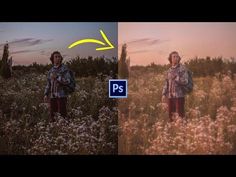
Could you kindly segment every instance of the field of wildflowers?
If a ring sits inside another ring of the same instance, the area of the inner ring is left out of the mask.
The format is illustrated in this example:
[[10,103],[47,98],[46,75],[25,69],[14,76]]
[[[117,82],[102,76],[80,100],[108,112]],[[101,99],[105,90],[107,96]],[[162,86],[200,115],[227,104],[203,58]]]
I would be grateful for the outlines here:
[[77,87],[75,92],[69,96],[68,103],[68,116],[66,120],[58,115],[55,122],[50,122],[49,117],[48,104],[43,102],[43,94],[46,82],[46,74],[40,74],[32,73],[25,75],[18,74],[10,79],[4,80],[0,77],[0,137],[0,154],[117,154],[118,149],[117,112],[117,101],[108,98],[108,92],[107,88],[109,76],[100,75],[96,77],[92,77],[76,78]]
[[119,104],[113,99],[108,98],[107,84],[110,77],[100,75],[96,77],[89,77],[75,78],[78,85],[75,93],[69,96],[68,107],[68,116],[66,120],[58,115],[55,122],[50,122],[48,118],[48,105],[43,102],[43,95],[46,79],[46,74],[39,74],[33,73],[26,75],[17,74],[13,78],[6,80],[0,79],[0,154],[118,154],[161,154],[236,154],[236,85],[235,81],[231,76],[219,74],[214,76],[194,78],[194,91],[186,97],[186,118],[184,121],[176,115],[174,123],[168,121],[167,105],[161,102],[161,94],[164,78],[163,74],[157,73],[151,71],[144,74],[137,71],[131,71],[129,81],[129,88],[128,99],[120,99]]
[[161,102],[161,94],[165,75],[151,71],[144,74],[136,70],[134,71],[131,70],[129,80],[129,91],[127,100],[119,100],[119,146],[118,150],[119,154],[202,154],[236,154],[236,82],[232,77],[218,73],[214,76],[194,78],[194,91],[186,97],[185,109],[187,118],[183,120],[176,115],[174,122],[169,122],[167,108],[167,104]]

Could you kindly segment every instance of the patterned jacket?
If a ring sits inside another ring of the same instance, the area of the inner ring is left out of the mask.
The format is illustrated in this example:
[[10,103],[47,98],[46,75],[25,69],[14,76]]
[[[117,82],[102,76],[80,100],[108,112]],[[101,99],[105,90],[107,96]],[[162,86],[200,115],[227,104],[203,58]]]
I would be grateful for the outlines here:
[[66,86],[70,84],[71,80],[71,76],[67,67],[63,64],[62,63],[59,67],[53,66],[49,71],[47,77],[47,84],[44,93],[44,95],[50,96],[50,98],[57,98],[66,97],[67,95],[65,88]]
[[166,97],[170,98],[180,98],[185,96],[184,91],[183,93],[182,86],[189,84],[188,83],[188,75],[187,70],[183,65],[179,64],[178,65],[174,67],[175,66],[170,67],[167,72],[165,81],[162,93],[162,95],[168,96]]

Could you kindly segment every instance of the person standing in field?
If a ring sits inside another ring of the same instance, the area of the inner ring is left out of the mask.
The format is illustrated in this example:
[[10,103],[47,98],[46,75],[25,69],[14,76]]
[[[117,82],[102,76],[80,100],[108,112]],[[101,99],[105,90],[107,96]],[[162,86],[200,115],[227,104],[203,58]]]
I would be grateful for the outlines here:
[[170,121],[173,121],[173,113],[177,112],[180,117],[184,118],[185,114],[185,108],[184,110],[185,102],[185,95],[191,92],[193,88],[192,74],[191,73],[187,68],[180,63],[181,58],[180,57],[178,53],[179,52],[174,51],[169,54],[169,55],[168,59],[171,65],[167,72],[165,81],[162,93],[162,102],[166,102],[168,103],[168,107],[169,117]]
[[67,115],[67,96],[74,91],[75,87],[75,82],[73,74],[62,62],[63,60],[61,53],[57,51],[56,51],[51,54],[51,55],[50,59],[53,65],[51,69],[49,70],[47,78],[47,84],[44,93],[44,101],[49,103],[50,105],[50,116],[51,120],[54,120],[55,113],[60,113],[61,117],[66,117]]

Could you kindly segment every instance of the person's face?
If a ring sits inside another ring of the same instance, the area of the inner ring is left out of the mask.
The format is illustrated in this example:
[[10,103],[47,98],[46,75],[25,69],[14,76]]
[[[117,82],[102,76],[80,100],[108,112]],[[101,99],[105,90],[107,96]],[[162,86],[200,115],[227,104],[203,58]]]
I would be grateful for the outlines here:
[[53,59],[54,65],[59,65],[61,62],[61,55],[56,53],[56,55],[55,53]]
[[180,57],[179,57],[178,53],[173,53],[171,57],[172,66],[173,65],[175,65],[179,63],[179,61]]

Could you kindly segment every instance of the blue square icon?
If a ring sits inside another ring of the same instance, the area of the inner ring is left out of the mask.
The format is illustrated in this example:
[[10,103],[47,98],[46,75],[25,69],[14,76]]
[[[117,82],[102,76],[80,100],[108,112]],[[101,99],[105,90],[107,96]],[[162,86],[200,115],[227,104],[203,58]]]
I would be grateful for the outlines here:
[[127,98],[127,94],[128,90],[127,87],[127,80],[125,79],[112,79],[110,80],[109,81],[109,98]]

